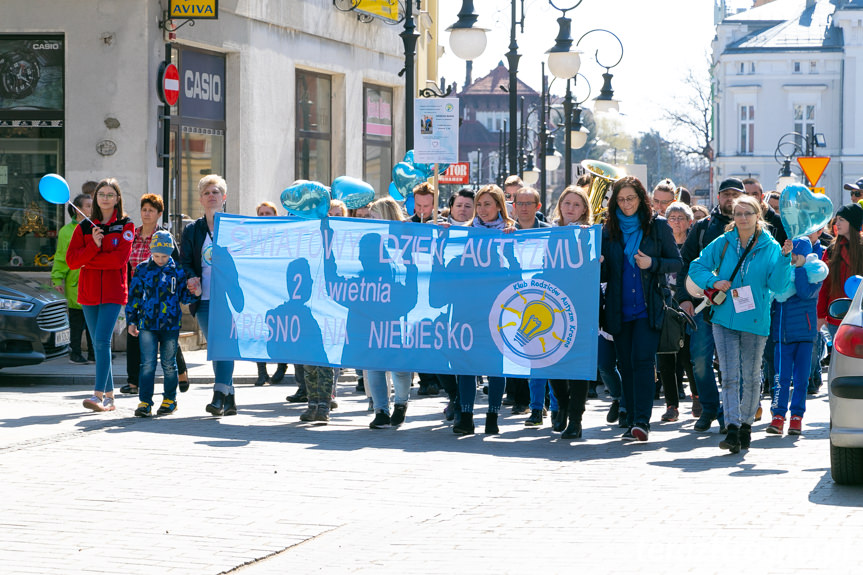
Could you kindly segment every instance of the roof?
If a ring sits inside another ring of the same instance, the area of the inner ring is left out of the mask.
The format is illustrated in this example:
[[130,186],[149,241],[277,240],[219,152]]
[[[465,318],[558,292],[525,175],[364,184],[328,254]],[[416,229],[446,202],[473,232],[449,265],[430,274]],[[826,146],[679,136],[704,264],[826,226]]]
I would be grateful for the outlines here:
[[498,145],[499,134],[489,132],[481,122],[470,120],[464,120],[459,129],[459,143],[460,147],[477,147],[481,146],[485,147]]
[[[508,94],[499,88],[502,86],[508,89],[509,81],[509,71],[502,61],[489,74],[477,80],[463,89],[458,96],[487,96],[491,95],[500,96],[505,96]],[[519,79],[517,79],[517,90],[519,95],[530,96],[540,96],[537,92]]]
[[843,45],[842,29],[831,25],[832,16],[836,8],[836,0],[818,0],[810,7],[806,8],[806,0],[777,0],[727,19],[724,23],[740,22],[754,28],[753,32],[728,46],[727,52],[777,51],[800,50],[841,50]]

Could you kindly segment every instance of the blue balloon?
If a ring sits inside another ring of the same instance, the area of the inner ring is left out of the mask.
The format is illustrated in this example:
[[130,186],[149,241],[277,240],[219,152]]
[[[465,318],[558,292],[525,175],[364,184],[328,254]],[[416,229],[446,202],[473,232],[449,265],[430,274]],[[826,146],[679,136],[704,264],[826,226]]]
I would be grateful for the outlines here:
[[411,194],[415,186],[427,180],[427,176],[422,171],[411,165],[405,162],[400,162],[393,167],[392,178],[399,194],[404,198]]
[[282,204],[289,213],[295,216],[306,219],[322,219],[328,216],[330,201],[330,189],[318,182],[301,180],[296,182],[281,193],[280,200]]
[[412,150],[408,150],[405,155],[403,161],[404,162],[413,165],[414,163],[414,151]]
[[388,191],[391,197],[398,201],[402,201],[406,198],[399,192],[397,186],[396,188],[395,182],[391,182],[389,185]]
[[790,184],[781,192],[779,202],[779,214],[788,237],[794,239],[810,235],[826,226],[833,217],[833,204],[829,197],[823,194],[815,194],[808,188],[800,184]]
[[405,210],[409,216],[413,215],[415,209],[414,200],[414,195],[410,194],[406,199],[404,205]]
[[844,285],[844,290],[847,297],[852,299],[854,298],[863,278],[863,276],[859,275],[849,276]]
[[68,184],[64,178],[57,174],[47,174],[40,179],[39,186],[39,190],[42,197],[51,204],[64,204],[70,200],[70,189]]
[[355,209],[363,207],[367,205],[374,200],[375,192],[373,187],[369,184],[359,179],[346,176],[339,176],[332,183],[331,189],[333,198],[343,201],[348,209]]

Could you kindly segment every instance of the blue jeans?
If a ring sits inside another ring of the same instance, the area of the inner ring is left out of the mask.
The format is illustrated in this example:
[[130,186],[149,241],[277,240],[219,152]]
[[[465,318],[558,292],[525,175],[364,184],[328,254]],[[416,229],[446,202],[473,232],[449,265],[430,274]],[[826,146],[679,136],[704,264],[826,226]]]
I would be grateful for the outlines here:
[[[622,400],[622,384],[620,375],[617,364],[617,357],[613,341],[610,341],[599,335],[598,352],[598,369],[600,378],[614,400]],[[625,410],[625,406],[621,403],[621,408]]]
[[106,303],[97,305],[83,305],[82,308],[92,339],[96,363],[96,375],[94,386],[95,392],[113,392],[114,388],[113,379],[111,353],[113,330],[122,307],[120,304]]
[[764,348],[768,337],[745,332],[733,330],[714,324],[713,329],[717,352],[723,379],[722,400],[726,425],[754,424],[755,415],[759,403],[761,387],[761,366]]
[[[457,375],[460,406],[462,413],[473,413],[476,396],[476,376],[472,375]],[[489,391],[488,395],[489,413],[499,413],[506,384],[506,380],[504,377],[488,376]]]
[[[540,410],[544,408],[547,383],[548,379],[536,379],[530,378],[529,382],[530,402],[529,406],[531,410]],[[551,411],[559,411],[558,401],[552,389],[549,394],[549,406]]]
[[[234,360],[227,361],[212,361],[215,379],[213,388],[214,392],[220,392],[226,395],[233,395],[234,391],[232,378],[234,367]],[[210,300],[202,300],[198,308],[195,316],[199,323],[204,333],[206,339],[209,340],[208,327],[209,306]]]
[[791,416],[802,416],[805,412],[805,405],[807,393],[813,344],[812,342],[800,342],[787,344],[775,343],[775,368],[778,375],[773,394],[771,409],[771,414],[785,417],[788,410],[789,394],[793,380],[793,393],[791,393]]
[[[704,413],[715,416],[720,412],[720,406],[719,393],[713,368],[713,361],[715,344],[712,326],[704,321],[703,312],[699,312],[694,318],[697,328],[690,336],[690,356],[693,368],[693,374],[698,392],[699,400],[702,405]],[[723,368],[723,378],[726,372]]]
[[655,384],[655,357],[659,342],[659,332],[650,328],[647,317],[622,323],[621,331],[613,336],[622,380],[623,394],[627,408],[627,423],[644,424],[649,425],[652,410]]
[[139,401],[152,405],[153,399],[157,355],[161,356],[161,363],[164,379],[164,399],[176,401],[176,392],[178,384],[178,375],[176,359],[179,331],[161,331],[139,330],[139,342],[141,358],[139,381]]
[[[389,414],[389,396],[387,388],[386,375],[387,372],[383,371],[368,370],[365,384],[368,388],[373,401],[374,411],[385,411]],[[394,391],[394,404],[407,404],[408,402],[412,380],[413,372],[390,372],[392,375],[392,380]]]

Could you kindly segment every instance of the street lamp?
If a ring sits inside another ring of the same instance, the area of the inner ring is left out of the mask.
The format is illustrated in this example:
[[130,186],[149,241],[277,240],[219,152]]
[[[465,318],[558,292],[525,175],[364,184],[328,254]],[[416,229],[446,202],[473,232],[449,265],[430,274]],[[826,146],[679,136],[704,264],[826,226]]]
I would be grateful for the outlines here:
[[814,157],[816,147],[826,147],[826,139],[823,133],[815,133],[814,125],[808,125],[807,135],[796,132],[791,132],[781,135],[774,153],[774,159],[781,165],[777,182],[777,191],[781,193],[786,186],[800,181],[792,171],[790,162],[796,157],[803,156]]
[[527,161],[526,168],[523,173],[522,180],[528,186],[533,187],[539,179],[540,175],[540,171],[534,165],[533,153],[527,153]]
[[469,61],[474,60],[482,54],[486,47],[488,29],[477,27],[476,23],[479,18],[474,9],[473,0],[463,0],[461,9],[459,13],[457,22],[446,29],[450,34],[450,48],[458,58]]
[[584,0],[579,0],[576,4],[568,8],[560,8],[551,0],[549,0],[549,5],[562,12],[561,17],[557,19],[559,30],[554,46],[547,51],[549,71],[557,78],[566,79],[572,78],[578,74],[581,62],[580,56],[581,51],[573,48],[573,40],[571,34],[571,20],[566,16],[566,12],[577,7]]

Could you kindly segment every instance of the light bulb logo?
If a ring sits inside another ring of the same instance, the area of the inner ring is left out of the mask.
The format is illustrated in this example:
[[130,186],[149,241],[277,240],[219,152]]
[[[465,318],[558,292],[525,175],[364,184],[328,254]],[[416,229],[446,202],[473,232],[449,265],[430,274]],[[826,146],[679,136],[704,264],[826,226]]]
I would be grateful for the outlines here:
[[522,313],[521,323],[515,335],[515,340],[523,347],[536,337],[547,333],[553,328],[555,310],[542,300],[535,300],[526,305]]

